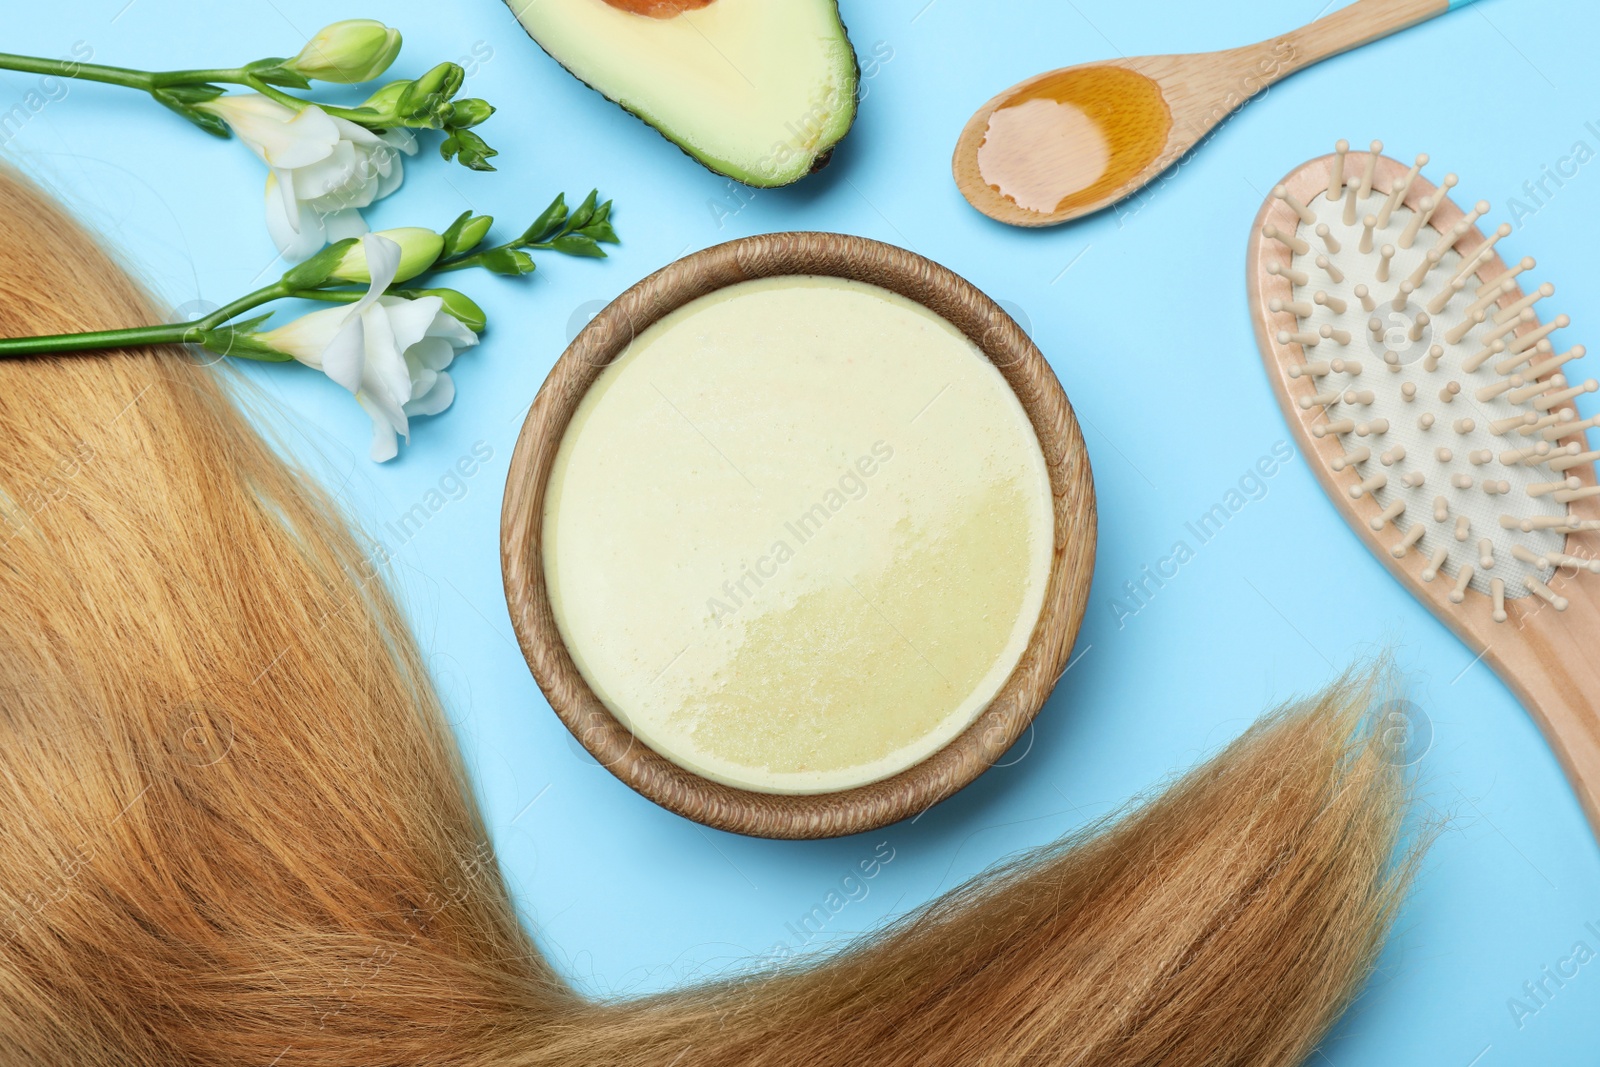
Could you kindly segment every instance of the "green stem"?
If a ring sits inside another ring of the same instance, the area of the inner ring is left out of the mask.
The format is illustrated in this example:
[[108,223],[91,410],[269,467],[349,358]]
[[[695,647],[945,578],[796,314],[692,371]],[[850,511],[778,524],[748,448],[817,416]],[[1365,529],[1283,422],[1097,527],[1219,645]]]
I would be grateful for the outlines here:
[[0,53],[0,69],[89,80],[149,91],[154,89],[177,85],[191,85],[220,82],[243,85],[253,85],[252,76],[245,68],[194,69],[155,72],[68,60],[60,60],[4,53]]
[[279,281],[238,299],[203,318],[182,323],[34,337],[0,339],[0,357],[76,352],[103,349],[179,343],[196,343],[205,334],[250,309],[292,293]]
[[331,303],[347,304],[356,302],[366,295],[366,290],[297,290],[286,293],[287,297]]
[[[246,87],[298,111],[313,103],[285,92],[260,80],[247,68],[200,69],[153,72],[95,64],[0,53],[0,69],[95,81],[137,89],[148,92],[171,86],[222,83]],[[318,103],[319,107],[329,115],[359,123],[370,122],[373,113]]]
[[[294,96],[253,76],[247,71],[239,71],[240,78],[216,78],[211,80],[243,85],[265,96],[298,111],[315,102]],[[372,120],[376,112],[345,108],[317,102],[318,107],[329,116],[341,118],[364,125]]]
[[245,312],[268,302],[290,295],[291,290],[280,280],[240,298],[192,324],[202,332],[212,330]]
[[158,87],[212,83],[246,84],[243,79],[247,76],[247,72],[241,68],[205,70],[182,70],[162,72],[151,72],[150,77],[153,84]]
[[194,323],[175,324],[70,334],[0,339],[0,357],[64,353],[92,350],[162,344],[180,343],[185,341],[187,331],[193,328]]
[[84,63],[73,60],[59,60],[0,53],[0,69],[98,81],[147,91],[157,87],[152,73],[132,69]]
[[480,252],[438,262],[424,274],[442,273],[472,267],[478,265],[484,253]]

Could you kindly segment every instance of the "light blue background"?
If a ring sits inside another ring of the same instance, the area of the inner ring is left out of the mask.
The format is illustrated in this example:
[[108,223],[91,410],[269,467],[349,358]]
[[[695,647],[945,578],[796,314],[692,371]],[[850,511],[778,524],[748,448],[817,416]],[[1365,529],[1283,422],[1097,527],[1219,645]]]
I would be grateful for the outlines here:
[[[467,84],[502,109],[482,131],[502,151],[492,176],[441,163],[430,140],[399,193],[368,214],[374,225],[442,225],[468,206],[520,229],[558,190],[613,196],[624,245],[601,264],[546,255],[532,279],[470,279],[493,324],[483,346],[457,362],[458,402],[443,416],[422,421],[394,464],[367,461],[367,420],[338,388],[301,367],[252,368],[267,426],[334,486],[359,520],[398,551],[397,582],[468,755],[500,855],[530,926],[567,974],[594,993],[631,994],[721,971],[796,938],[789,928],[882,841],[895,857],[814,944],[873,927],[1016,850],[1067,832],[1215,750],[1272,702],[1316,686],[1351,659],[1392,642],[1437,735],[1423,763],[1425,803],[1449,818],[1371,987],[1323,1052],[1331,1064],[1595,1062],[1600,963],[1589,964],[1519,1030],[1506,1002],[1581,939],[1600,949],[1584,923],[1600,921],[1600,853],[1558,768],[1526,714],[1492,675],[1387,575],[1331,510],[1302,459],[1293,460],[1139,615],[1117,622],[1110,601],[1286,433],[1249,330],[1243,276],[1246,230],[1264,194],[1283,173],[1341,138],[1384,140],[1394,156],[1433,153],[1429,176],[1460,172],[1459,200],[1490,199],[1496,214],[1580,139],[1600,149],[1600,73],[1592,62],[1600,11],[1581,0],[1488,0],[1298,75],[1252,103],[1199,152],[1129,206],[1051,231],[1008,230],[969,209],[950,181],[949,152],[966,116],[997,90],[1050,67],[1104,57],[1217,49],[1271,36],[1319,15],[1317,2],[840,0],[858,52],[879,55],[855,129],[826,171],[788,190],[751,192],[715,176],[571,78],[527,40],[499,0],[391,0],[382,4],[285,0],[215,6],[164,0],[10,4],[2,48],[51,56],[87,41],[97,61],[153,67],[215,65],[294,50],[335,17],[382,16],[408,36],[397,74],[490,50]],[[699,828],[634,795],[580,751],[547,708],[515,647],[500,587],[497,541],[502,480],[524,409],[573,330],[600,303],[680,254],[743,235],[794,227],[844,231],[901,244],[953,267],[1018,313],[1054,365],[1084,424],[1100,492],[1100,561],[1077,661],[1008,763],[917,821],[856,838],[805,844],[750,840]],[[125,90],[79,84],[10,137],[4,153],[57,191],[118,246],[166,302],[225,301],[278,270],[261,219],[262,166],[239,145],[215,141]],[[1596,344],[1600,163],[1588,164],[1501,246],[1534,256],[1575,324],[1561,341]],[[401,548],[385,529],[481,440],[494,454],[469,487]],[[0,73],[0,113],[37,84],[34,77]]]

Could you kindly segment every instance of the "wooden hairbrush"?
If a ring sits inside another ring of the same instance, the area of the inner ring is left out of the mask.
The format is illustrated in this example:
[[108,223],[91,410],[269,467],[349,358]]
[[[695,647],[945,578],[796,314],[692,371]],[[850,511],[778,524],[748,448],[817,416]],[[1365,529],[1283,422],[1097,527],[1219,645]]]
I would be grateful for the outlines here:
[[1335,506],[1389,570],[1498,674],[1538,722],[1568,775],[1593,828],[1600,832],[1600,582],[1600,496],[1587,430],[1600,420],[1579,417],[1573,401],[1600,386],[1576,373],[1583,346],[1560,347],[1550,339],[1569,319],[1541,315],[1555,287],[1547,283],[1523,292],[1532,258],[1507,266],[1496,246],[1512,229],[1504,224],[1486,238],[1478,225],[1489,204],[1463,212],[1450,198],[1453,173],[1436,186],[1421,174],[1426,155],[1410,165],[1382,156],[1380,141],[1363,154],[1340,142],[1334,154],[1309,161],[1285,176],[1262,207],[1250,238],[1247,272],[1252,319],[1270,379],[1294,433]]

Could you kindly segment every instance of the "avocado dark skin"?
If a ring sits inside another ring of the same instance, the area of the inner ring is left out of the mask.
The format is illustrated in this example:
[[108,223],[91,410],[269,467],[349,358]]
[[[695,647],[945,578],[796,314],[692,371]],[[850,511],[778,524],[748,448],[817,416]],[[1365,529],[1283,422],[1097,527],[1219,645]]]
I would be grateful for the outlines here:
[[[832,0],[834,16],[840,28],[841,39],[849,46],[852,65],[852,83],[854,87],[849,105],[849,123],[836,139],[815,156],[808,171],[785,181],[771,182],[754,181],[749,177],[722,170],[696,155],[632,109],[618,101],[611,101],[632,115],[698,164],[715,173],[754,188],[777,188],[789,185],[823,169],[831,159],[834,149],[853,128],[857,110],[861,76],[860,62],[838,7],[838,0]],[[508,10],[517,24],[542,51],[582,84],[606,98],[604,92],[575,74],[556,56],[543,46],[515,16],[514,0],[505,0]]]

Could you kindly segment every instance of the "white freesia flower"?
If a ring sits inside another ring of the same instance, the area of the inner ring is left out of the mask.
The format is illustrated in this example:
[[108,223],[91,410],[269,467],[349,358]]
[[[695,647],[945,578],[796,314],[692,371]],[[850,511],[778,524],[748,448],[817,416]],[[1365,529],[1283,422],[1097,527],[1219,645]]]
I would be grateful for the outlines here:
[[268,231],[285,258],[299,261],[330,242],[368,232],[359,210],[397,190],[403,179],[402,153],[415,154],[417,142],[411,132],[400,127],[377,134],[353,122],[329,115],[315,104],[296,110],[260,94],[233,94],[198,105],[220,116],[243,142],[272,168],[265,190]]
[[257,335],[256,340],[322,372],[352,393],[373,421],[372,460],[382,462],[397,455],[397,436],[409,436],[409,416],[436,414],[451,406],[455,388],[446,370],[458,351],[477,344],[477,335],[443,309],[443,300],[438,295],[411,299],[383,295],[400,265],[401,248],[394,242],[373,233],[361,237],[373,282],[367,293],[353,305],[312,312],[281,327]]

